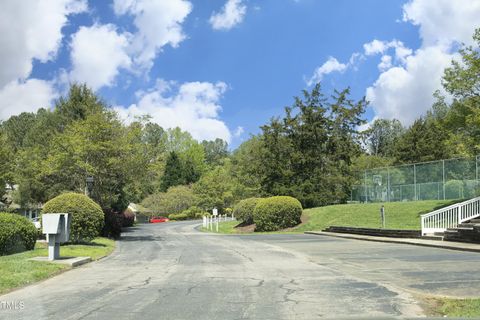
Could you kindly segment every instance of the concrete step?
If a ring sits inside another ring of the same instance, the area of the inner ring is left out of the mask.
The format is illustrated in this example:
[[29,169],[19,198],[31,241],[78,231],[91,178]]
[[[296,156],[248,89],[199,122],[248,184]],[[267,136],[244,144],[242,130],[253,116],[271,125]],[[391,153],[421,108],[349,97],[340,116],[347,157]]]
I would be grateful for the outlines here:
[[421,238],[421,232],[417,230],[409,230],[387,229],[365,228],[355,227],[331,226],[323,231],[341,233],[359,234],[361,235],[380,236],[386,237],[405,238]]
[[432,235],[428,236],[422,236],[421,239],[428,240],[432,240],[443,241],[444,237],[443,235],[441,236],[435,235]]

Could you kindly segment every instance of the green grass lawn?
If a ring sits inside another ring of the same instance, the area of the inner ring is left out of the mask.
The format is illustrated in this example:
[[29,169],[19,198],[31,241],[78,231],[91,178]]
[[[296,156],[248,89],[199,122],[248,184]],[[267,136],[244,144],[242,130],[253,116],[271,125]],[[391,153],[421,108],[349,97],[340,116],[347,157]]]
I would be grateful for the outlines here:
[[[46,243],[37,243],[34,250],[0,257],[0,294],[4,293],[12,289],[30,284],[44,279],[70,268],[69,266],[47,262],[33,261],[27,259],[39,256],[47,256],[48,254],[46,247]],[[115,241],[104,238],[96,238],[92,243],[79,245],[69,245],[61,246],[60,251],[60,255],[64,257],[71,256],[90,256],[94,261],[108,255],[115,249]]]
[[[364,227],[377,228],[381,227],[380,213],[381,203],[368,203],[366,204],[350,204],[334,205],[309,209],[304,210],[304,223],[287,231],[281,231],[275,233],[302,233],[306,231],[319,231],[331,226],[343,226]],[[456,201],[429,200],[429,201],[396,202],[384,203],[386,219],[386,228],[393,229],[404,229],[419,230],[421,226],[420,223],[420,215],[451,204]],[[219,233],[228,234],[236,234],[240,232],[234,227],[240,223],[236,221],[230,221],[219,223]],[[205,229],[202,228],[203,231],[210,231]]]
[[461,299],[439,298],[431,298],[427,300],[427,312],[432,316],[442,316],[460,318],[476,318],[480,317],[480,298],[468,299]]
[[[322,230],[329,226],[343,226],[381,228],[380,211],[382,203],[368,203],[366,204],[352,204],[334,205],[303,210],[308,221],[294,229],[299,231],[303,231]],[[391,229],[405,229],[418,230],[421,228],[420,215],[452,203],[452,201],[429,200],[429,201],[394,202],[384,203],[385,209],[385,214],[386,228]]]

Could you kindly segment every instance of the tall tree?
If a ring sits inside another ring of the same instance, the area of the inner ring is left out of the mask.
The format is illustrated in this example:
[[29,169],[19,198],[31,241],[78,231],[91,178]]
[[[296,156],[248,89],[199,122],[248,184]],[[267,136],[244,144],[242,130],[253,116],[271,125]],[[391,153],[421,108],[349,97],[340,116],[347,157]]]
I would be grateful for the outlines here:
[[228,143],[220,138],[218,138],[213,141],[207,141],[205,140],[201,143],[204,148],[205,152],[205,160],[208,165],[213,166],[221,164],[221,160],[222,160],[228,156]]
[[405,130],[400,122],[396,119],[389,120],[387,119],[376,119],[372,124],[370,128],[366,131],[367,143],[368,150],[371,155],[378,156],[390,157],[393,153],[393,149],[397,141],[401,136]]
[[185,183],[184,167],[181,160],[175,151],[169,153],[166,161],[165,170],[162,180],[161,187],[160,186],[161,191],[165,192],[169,188],[173,186],[181,185]]
[[352,180],[350,167],[353,157],[359,154],[360,150],[357,127],[364,122],[361,117],[367,104],[365,99],[355,102],[348,98],[350,93],[348,89],[335,93],[331,99],[324,98],[319,83],[309,92],[304,90],[303,99],[295,98],[294,106],[285,108],[286,116],[282,119],[272,119],[270,124],[262,126],[262,139],[263,149],[260,163],[262,179],[261,183],[263,191],[268,194],[281,195],[291,195],[297,197],[305,207],[310,207],[346,200]]

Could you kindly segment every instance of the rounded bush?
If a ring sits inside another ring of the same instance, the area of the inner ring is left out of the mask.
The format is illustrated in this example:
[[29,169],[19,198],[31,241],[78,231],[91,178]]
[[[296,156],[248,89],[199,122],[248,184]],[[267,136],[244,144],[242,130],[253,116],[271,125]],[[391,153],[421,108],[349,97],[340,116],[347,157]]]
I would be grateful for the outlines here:
[[99,235],[104,224],[104,214],[100,206],[87,196],[77,193],[64,193],[52,199],[45,204],[42,210],[42,213],[67,213],[71,215],[71,219],[70,242],[81,242],[90,241]]
[[253,213],[254,215],[254,210],[260,198],[249,198],[242,200],[237,203],[234,208],[233,211],[235,218],[242,221],[246,224],[253,224],[254,222]]
[[37,236],[37,230],[31,221],[24,217],[13,213],[0,213],[0,255],[5,255],[20,252],[27,250],[33,250],[34,248]]
[[277,196],[269,198],[261,199],[258,201],[254,211],[254,221],[256,225],[255,231],[274,231],[295,226],[301,222],[302,206],[298,200],[292,197],[286,196]]

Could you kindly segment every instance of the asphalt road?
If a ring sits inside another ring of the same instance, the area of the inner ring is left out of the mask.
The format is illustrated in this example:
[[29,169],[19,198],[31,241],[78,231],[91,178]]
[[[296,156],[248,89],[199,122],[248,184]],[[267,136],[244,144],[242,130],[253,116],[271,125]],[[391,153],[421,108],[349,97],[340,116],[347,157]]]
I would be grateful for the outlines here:
[[357,317],[414,317],[424,315],[418,301],[418,294],[437,294],[467,296],[479,295],[480,289],[480,254],[397,244],[380,243],[309,235],[278,235],[226,236],[201,233],[194,229],[198,221],[138,226],[125,233],[116,250],[110,257],[75,269],[35,285],[0,296],[0,301],[22,301],[24,309],[11,311],[0,310],[0,319],[304,319]]

